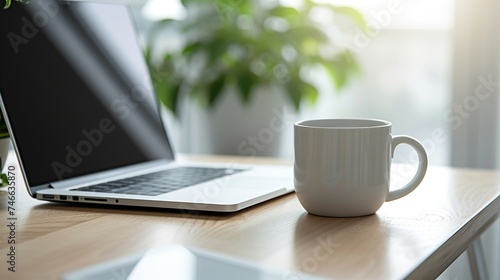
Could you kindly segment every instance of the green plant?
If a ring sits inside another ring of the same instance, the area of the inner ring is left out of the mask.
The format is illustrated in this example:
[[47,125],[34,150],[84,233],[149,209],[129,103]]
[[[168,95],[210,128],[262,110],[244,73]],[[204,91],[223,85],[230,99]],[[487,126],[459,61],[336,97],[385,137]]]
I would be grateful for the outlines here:
[[[8,9],[11,5],[12,0],[7,0],[4,2],[6,2],[4,8],[2,9]],[[15,0],[15,1],[23,4],[27,4],[31,2],[31,0]]]
[[[233,0],[181,0],[187,11],[187,16],[181,20],[166,19],[155,23],[146,52],[146,56],[157,94],[164,105],[177,115],[177,104],[183,94],[193,95],[208,107],[213,107],[226,87],[234,88],[239,94],[243,102],[249,102],[252,97],[252,92],[257,85],[275,84],[284,88],[290,100],[298,110],[302,100],[307,99],[314,103],[318,95],[318,89],[303,77],[303,71],[309,67],[320,66],[327,70],[338,89],[342,88],[350,76],[359,70],[355,59],[348,49],[337,46],[335,40],[328,32],[333,28],[341,29],[343,23],[349,25],[364,25],[363,16],[356,10],[349,7],[339,7],[328,4],[319,4],[310,0],[304,0],[300,8],[284,6],[278,4],[270,5],[269,1]],[[165,29],[181,35],[185,41],[181,49],[165,52],[158,58],[154,42],[163,35]],[[339,21],[328,30],[314,19],[314,14],[319,12],[334,17]]]

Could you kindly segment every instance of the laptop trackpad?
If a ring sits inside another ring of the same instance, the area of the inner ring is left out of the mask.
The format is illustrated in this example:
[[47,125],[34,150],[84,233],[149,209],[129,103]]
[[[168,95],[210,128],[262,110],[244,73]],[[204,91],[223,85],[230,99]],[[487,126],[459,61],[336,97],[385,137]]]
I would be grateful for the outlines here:
[[282,190],[284,194],[290,188],[293,183],[290,179],[280,178],[254,178],[234,176],[235,177],[223,177],[212,181],[169,193],[162,196],[167,199],[188,202],[216,203],[219,204],[233,204]]

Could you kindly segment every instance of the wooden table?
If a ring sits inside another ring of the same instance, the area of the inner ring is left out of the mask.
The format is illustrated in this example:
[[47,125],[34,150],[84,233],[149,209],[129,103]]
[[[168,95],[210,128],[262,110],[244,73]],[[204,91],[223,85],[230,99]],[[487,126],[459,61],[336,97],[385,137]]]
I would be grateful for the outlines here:
[[[290,194],[242,211],[230,214],[210,213],[191,213],[175,210],[144,209],[69,205],[37,201],[29,197],[25,189],[19,189],[16,204],[16,273],[9,272],[7,261],[9,250],[7,242],[9,233],[7,211],[2,208],[0,216],[0,279],[55,279],[67,272],[93,264],[130,254],[144,252],[152,247],[173,243],[180,243],[220,252],[276,268],[293,271],[300,271],[330,278],[349,279],[428,279],[435,278],[463,252],[498,217],[500,210],[500,173],[492,171],[459,169],[431,166],[422,184],[413,193],[399,200],[387,203],[374,215],[356,218],[323,218],[307,214],[298,201],[295,194]],[[244,158],[223,158],[227,160],[249,162]]]

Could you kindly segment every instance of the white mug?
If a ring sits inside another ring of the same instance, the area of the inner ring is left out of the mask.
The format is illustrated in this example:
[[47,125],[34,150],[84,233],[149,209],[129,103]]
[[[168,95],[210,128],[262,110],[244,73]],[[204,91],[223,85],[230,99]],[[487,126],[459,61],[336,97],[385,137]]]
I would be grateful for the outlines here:
[[[337,217],[349,217],[369,215],[374,213],[381,207],[384,202],[400,198],[408,194],[416,188],[424,178],[428,163],[427,155],[422,145],[416,140],[408,136],[391,136],[391,129],[392,124],[386,121],[367,119],[324,119],[302,121],[294,124],[294,183],[297,196],[301,204],[309,213],[322,216]],[[389,191],[391,161],[396,146],[403,143],[411,146],[416,150],[419,160],[418,169],[415,176],[408,184],[401,188],[393,191]]]

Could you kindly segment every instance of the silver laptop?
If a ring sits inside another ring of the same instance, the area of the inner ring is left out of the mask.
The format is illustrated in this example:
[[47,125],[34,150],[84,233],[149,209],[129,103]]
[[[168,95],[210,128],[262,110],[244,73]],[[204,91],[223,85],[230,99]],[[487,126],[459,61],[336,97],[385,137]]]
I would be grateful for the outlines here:
[[79,2],[55,2],[51,0],[39,0],[26,5],[15,5],[2,12],[0,19],[1,51],[0,94],[2,107],[29,193],[39,200],[152,207],[225,212],[236,211],[293,191],[292,171],[291,167],[257,166],[243,166],[231,164],[177,164],[161,119],[158,104],[143,55],[137,41],[135,29],[128,9],[122,5]]

